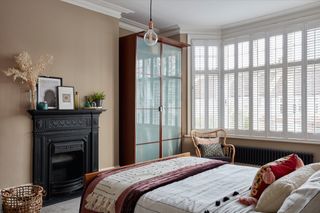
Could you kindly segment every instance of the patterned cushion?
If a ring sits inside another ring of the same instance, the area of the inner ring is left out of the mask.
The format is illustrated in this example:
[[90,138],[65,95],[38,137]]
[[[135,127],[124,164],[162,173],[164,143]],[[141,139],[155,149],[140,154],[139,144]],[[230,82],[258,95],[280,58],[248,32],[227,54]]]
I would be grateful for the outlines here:
[[269,171],[274,175],[274,179],[273,181],[278,179],[292,172],[297,168],[301,167],[301,163],[298,162],[302,160],[295,154],[292,154],[274,161],[262,166],[256,175],[251,188],[251,196],[257,199],[259,199],[262,192],[272,183],[266,183],[264,179],[264,174],[266,174],[268,170]]
[[217,143],[213,143],[209,144],[199,144],[198,146],[201,152],[202,157],[208,158],[219,157],[224,157],[224,154],[222,149],[221,144]]
[[219,143],[220,139],[219,137],[213,138],[206,138],[194,137],[195,141],[197,145],[202,144],[214,144],[212,143],[216,144]]

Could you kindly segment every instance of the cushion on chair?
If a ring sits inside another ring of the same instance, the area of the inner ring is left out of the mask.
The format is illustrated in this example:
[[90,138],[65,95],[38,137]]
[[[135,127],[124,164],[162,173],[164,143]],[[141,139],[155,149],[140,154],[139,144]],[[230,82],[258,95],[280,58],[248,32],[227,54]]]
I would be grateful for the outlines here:
[[215,144],[219,143],[220,139],[219,137],[213,138],[206,138],[194,137],[195,141],[197,145],[202,144]]
[[217,143],[213,143],[211,144],[199,144],[198,146],[201,152],[202,157],[209,158],[221,157],[225,157],[222,149],[221,144]]

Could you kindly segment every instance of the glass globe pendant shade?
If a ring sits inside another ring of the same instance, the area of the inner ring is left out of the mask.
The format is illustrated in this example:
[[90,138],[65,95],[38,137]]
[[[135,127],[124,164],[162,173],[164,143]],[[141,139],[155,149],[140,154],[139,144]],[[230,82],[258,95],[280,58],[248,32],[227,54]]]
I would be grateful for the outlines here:
[[158,36],[153,29],[153,24],[151,20],[149,24],[149,29],[147,31],[144,35],[144,41],[147,46],[153,46],[157,43],[158,39]]

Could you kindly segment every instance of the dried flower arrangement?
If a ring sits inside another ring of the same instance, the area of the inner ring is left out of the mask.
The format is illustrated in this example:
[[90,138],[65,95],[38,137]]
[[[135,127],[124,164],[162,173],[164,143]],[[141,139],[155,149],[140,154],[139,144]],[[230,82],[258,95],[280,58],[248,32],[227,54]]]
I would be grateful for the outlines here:
[[39,63],[33,64],[31,57],[29,53],[25,51],[23,51],[18,55],[14,57],[17,65],[17,67],[13,68],[7,68],[9,69],[2,72],[4,72],[6,76],[12,76],[14,81],[18,80],[16,79],[20,79],[22,84],[26,82],[29,90],[30,90],[31,94],[31,105],[32,109],[36,109],[36,87],[38,76],[45,71],[47,66],[52,63],[53,59],[53,56],[47,55],[41,56],[38,62]]

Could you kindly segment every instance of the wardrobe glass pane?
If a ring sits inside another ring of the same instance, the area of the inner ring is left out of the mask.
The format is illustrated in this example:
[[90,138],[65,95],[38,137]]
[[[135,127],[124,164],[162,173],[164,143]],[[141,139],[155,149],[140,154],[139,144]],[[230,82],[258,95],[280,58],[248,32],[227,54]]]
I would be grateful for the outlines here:
[[159,158],[159,143],[150,143],[152,144],[137,145],[136,148],[136,162],[140,162],[144,161],[151,160]]
[[175,155],[181,152],[181,141],[180,139],[176,139],[176,140],[163,141],[162,144],[162,156],[165,157],[173,155]]
[[162,134],[163,140],[175,138],[180,138],[181,134],[181,66],[181,49],[163,44],[162,67],[163,74],[162,79],[162,103],[163,107],[162,118]]
[[137,144],[149,142],[156,142],[160,140],[159,134],[160,122],[160,114],[159,110],[160,102],[160,45],[159,43],[154,46],[150,47],[145,44],[142,38],[137,38],[137,44],[136,73],[136,142]]

